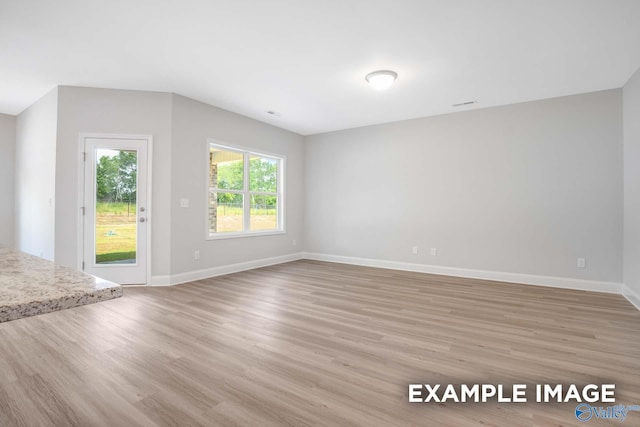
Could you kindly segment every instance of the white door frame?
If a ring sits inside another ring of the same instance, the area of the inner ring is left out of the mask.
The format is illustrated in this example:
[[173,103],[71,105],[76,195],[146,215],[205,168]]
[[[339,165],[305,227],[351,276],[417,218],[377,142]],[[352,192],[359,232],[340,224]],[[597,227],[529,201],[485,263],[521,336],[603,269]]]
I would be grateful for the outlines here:
[[89,138],[102,139],[126,139],[143,140],[147,142],[147,193],[145,202],[147,223],[147,236],[146,240],[147,250],[146,265],[147,263],[146,280],[146,284],[150,284],[152,267],[151,265],[152,253],[151,239],[152,231],[152,170],[153,158],[152,153],[153,139],[152,135],[128,134],[85,133],[80,133],[78,147],[78,172],[77,179],[78,183],[77,216],[78,231],[77,248],[77,269],[83,272],[84,244],[84,218],[85,182],[85,140]]

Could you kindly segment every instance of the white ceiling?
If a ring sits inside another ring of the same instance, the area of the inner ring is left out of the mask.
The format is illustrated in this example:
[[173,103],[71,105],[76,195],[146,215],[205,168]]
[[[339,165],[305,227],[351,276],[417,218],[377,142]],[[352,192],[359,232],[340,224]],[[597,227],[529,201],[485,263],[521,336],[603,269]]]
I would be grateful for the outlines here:
[[[86,86],[174,92],[306,135],[385,122],[620,87],[640,66],[640,0],[327,0],[238,0],[228,1],[206,0],[0,0],[0,112],[16,115],[56,85]],[[390,91],[377,92],[368,87],[363,76],[377,69],[394,69],[400,76]],[[478,103],[470,107],[453,108],[451,104],[476,99]],[[271,109],[283,114],[278,118],[265,113]]]

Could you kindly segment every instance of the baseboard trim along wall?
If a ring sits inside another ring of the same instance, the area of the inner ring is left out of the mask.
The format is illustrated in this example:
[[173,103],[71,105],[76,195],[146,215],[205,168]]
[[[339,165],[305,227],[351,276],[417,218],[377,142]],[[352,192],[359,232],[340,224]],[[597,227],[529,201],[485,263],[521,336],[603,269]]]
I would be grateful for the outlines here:
[[639,295],[632,290],[626,285],[623,285],[622,290],[622,295],[633,305],[639,310],[640,310],[640,295]]
[[153,276],[149,286],[170,286],[188,282],[279,264],[302,259],[321,261],[424,273],[523,284],[618,294],[622,295],[640,311],[640,296],[622,283],[576,279],[568,278],[470,269],[440,266],[420,264],[365,258],[305,252],[300,252],[281,256],[266,258],[172,275]]
[[298,260],[302,258],[302,252],[290,254],[281,256],[266,258],[239,263],[197,270],[191,272],[181,273],[169,276],[153,276],[150,285],[153,286],[169,286],[229,274],[288,262]]
[[622,294],[622,283],[608,282],[535,275],[492,271],[488,271],[460,268],[430,265],[383,260],[304,252],[303,259],[332,262],[356,265],[434,274],[514,283],[580,290],[619,294]]
[[171,276],[167,275],[164,275],[160,276],[152,276],[150,281],[147,285],[154,286],[171,286]]

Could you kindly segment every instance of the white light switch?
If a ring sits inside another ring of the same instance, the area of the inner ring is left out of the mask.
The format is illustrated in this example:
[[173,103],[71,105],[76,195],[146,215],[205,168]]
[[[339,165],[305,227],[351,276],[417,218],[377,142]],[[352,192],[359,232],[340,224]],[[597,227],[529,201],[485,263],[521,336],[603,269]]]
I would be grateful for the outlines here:
[[189,199],[185,198],[181,198],[183,199],[180,199],[180,207],[183,208],[188,208],[189,206]]

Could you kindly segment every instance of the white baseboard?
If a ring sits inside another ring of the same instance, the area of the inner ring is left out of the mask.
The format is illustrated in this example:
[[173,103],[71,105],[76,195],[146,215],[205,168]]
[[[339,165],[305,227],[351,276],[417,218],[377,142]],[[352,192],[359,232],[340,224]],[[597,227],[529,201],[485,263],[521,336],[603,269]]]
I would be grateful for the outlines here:
[[150,286],[170,286],[171,284],[171,276],[167,275],[163,275],[161,276],[152,276],[150,282],[147,284]]
[[473,278],[478,279],[561,288],[619,294],[622,294],[622,284],[614,282],[594,281],[559,277],[534,275],[493,271],[488,271],[460,268],[430,265],[393,261],[325,254],[304,252],[301,256],[305,259],[374,267],[459,277]]
[[596,281],[568,278],[470,269],[430,265],[365,258],[305,252],[301,252],[280,256],[267,258],[171,275],[153,276],[149,284],[151,286],[169,286],[253,269],[303,259],[340,263],[416,272],[505,282],[570,289],[619,294],[624,295],[634,306],[640,310],[640,296],[625,285],[614,282]]
[[640,310],[640,295],[634,291],[625,284],[622,288],[622,295],[633,305],[639,310]]
[[281,256],[266,258],[228,265],[198,270],[190,272],[181,273],[170,276],[170,285],[174,285],[182,283],[214,277],[253,269],[302,259],[302,252],[290,254]]

